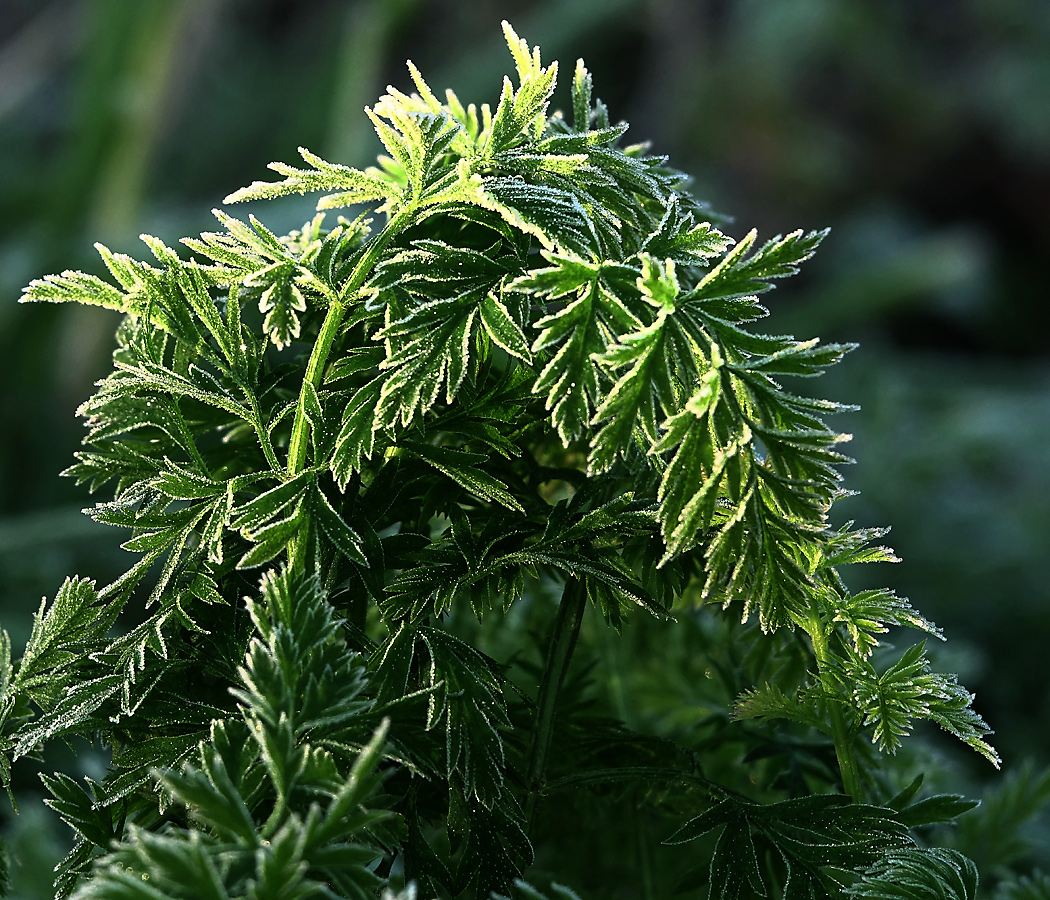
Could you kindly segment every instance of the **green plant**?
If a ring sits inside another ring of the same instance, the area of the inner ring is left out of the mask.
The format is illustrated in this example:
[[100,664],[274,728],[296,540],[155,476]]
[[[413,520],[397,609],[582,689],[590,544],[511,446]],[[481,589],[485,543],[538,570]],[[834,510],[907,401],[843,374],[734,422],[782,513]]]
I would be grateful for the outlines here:
[[[929,795],[892,757],[916,720],[931,720],[997,764],[967,691],[930,667],[922,642],[898,654],[880,640],[889,625],[938,632],[891,590],[849,591],[838,570],[850,564],[894,560],[877,529],[832,528],[827,515],[840,490],[841,435],[823,420],[847,407],[790,392],[775,380],[818,375],[851,348],[752,332],[765,311],[756,298],[815,252],[824,232],[732,240],[664,159],[622,143],[626,125],[612,125],[581,61],[573,74],[570,118],[549,111],[557,71],[505,26],[519,84],[506,80],[495,111],[438,99],[411,64],[415,95],[391,89],[368,114],[387,152],[362,172],[301,151],[308,168],[272,165],[284,179],[235,192],[229,202],[321,191],[318,209],[366,208],[329,226],[323,213],[285,237],[217,211],[223,232],[183,240],[189,256],[145,236],[154,263],[98,248],[116,283],[69,270],[31,283],[26,300],[87,302],[123,312],[112,371],[81,409],[90,430],[70,476],[114,495],[90,511],[95,520],[132,530],[123,546],[138,558],[112,585],[72,577],[40,611],[19,663],[2,647],[4,768],[57,737],[98,736],[113,754],[103,781],[46,777],[52,805],[76,831],[78,844],[60,868],[57,891],[82,897],[373,896],[377,891],[482,897],[562,880],[596,896],[667,896],[674,888],[716,896],[877,897],[905,876],[943,896],[969,897],[976,875],[960,853],[926,848],[930,833],[974,805],[955,795]],[[639,676],[620,670],[613,633],[634,642]],[[649,707],[631,698],[632,685],[662,695]]]

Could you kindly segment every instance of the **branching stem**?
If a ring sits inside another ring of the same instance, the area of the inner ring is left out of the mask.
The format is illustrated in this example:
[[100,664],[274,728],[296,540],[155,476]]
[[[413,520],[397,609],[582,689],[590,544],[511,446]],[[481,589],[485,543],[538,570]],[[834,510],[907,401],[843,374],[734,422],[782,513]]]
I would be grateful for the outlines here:
[[531,824],[537,801],[544,785],[547,757],[552,738],[558,697],[578,637],[586,602],[586,590],[582,581],[570,580],[563,593],[554,625],[545,668],[538,693],[536,717],[528,757],[526,780],[529,790],[526,805],[526,820]]

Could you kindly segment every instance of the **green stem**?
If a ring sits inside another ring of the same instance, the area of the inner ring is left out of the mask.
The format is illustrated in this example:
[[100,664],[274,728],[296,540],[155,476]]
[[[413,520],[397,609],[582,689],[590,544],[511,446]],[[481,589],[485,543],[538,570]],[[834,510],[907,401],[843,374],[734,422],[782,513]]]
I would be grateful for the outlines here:
[[340,300],[331,304],[309,358],[297,407],[289,446],[287,472],[290,478],[304,470],[309,430],[306,412],[306,384],[311,384],[315,389],[319,389],[331,349],[348,308],[345,298],[352,297],[364,282],[378,258],[393,237],[402,230],[416,212],[415,204],[410,204],[393,217],[368,246],[348,280],[340,291]]
[[174,419],[185,443],[186,449],[205,477],[211,477],[209,468],[200,453],[183,415],[177,397],[171,397],[171,405]]
[[261,412],[255,392],[247,388],[242,388],[243,392],[250,405],[253,419],[251,424],[255,431],[265,458],[275,473],[279,473],[281,468],[262,418]]
[[347,305],[340,302],[333,302],[329,307],[308,362],[292,428],[287,463],[287,474],[290,479],[304,470],[308,443],[309,427],[306,415],[306,406],[305,393],[307,384],[311,384],[316,390],[320,385],[324,370],[334,342],[347,310]]
[[[349,306],[346,298],[353,298],[372,270],[378,258],[394,236],[404,229],[416,212],[416,204],[410,203],[391,218],[383,229],[366,248],[351,275],[340,291],[340,299],[330,305],[308,361],[292,427],[287,460],[287,477],[291,478],[302,472],[305,467],[309,435],[309,426],[306,411],[307,383],[316,390],[320,388],[325,367]],[[301,548],[305,546],[307,526],[305,524],[289,544],[289,563],[291,568],[299,568],[304,564]]]
[[526,802],[526,820],[531,824],[537,802],[544,785],[547,757],[552,739],[558,697],[578,636],[586,603],[586,590],[582,581],[569,581],[565,588],[555,621],[544,672],[538,692],[536,718],[529,750],[526,780],[529,790]]
[[825,693],[829,697],[828,710],[832,736],[845,792],[856,804],[864,801],[864,795],[859,768],[853,746],[853,738],[837,698],[839,687],[831,671],[831,652],[828,638],[818,614],[814,613],[810,618],[807,630],[811,639],[817,664],[819,677]]

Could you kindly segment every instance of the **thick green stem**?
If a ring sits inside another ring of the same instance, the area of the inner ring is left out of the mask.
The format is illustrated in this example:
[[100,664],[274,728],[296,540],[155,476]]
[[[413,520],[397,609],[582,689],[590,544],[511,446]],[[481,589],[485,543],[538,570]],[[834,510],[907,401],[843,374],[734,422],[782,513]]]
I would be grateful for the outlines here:
[[526,820],[531,824],[537,802],[544,785],[547,757],[552,739],[558,697],[578,636],[586,603],[586,590],[582,581],[569,581],[564,591],[555,621],[546,663],[538,694],[536,716],[528,758],[526,777],[529,792],[526,802]]
[[[308,361],[292,427],[287,460],[287,477],[291,478],[302,472],[305,467],[309,437],[306,394],[308,383],[316,390],[320,388],[325,367],[349,306],[347,300],[353,298],[372,270],[379,256],[393,237],[403,230],[416,213],[415,204],[409,204],[395,215],[366,248],[350,277],[340,290],[340,299],[330,305]],[[305,524],[288,546],[290,568],[300,568],[304,563],[302,555],[307,529]]]
[[811,618],[807,630],[812,642],[820,679],[825,692],[828,697],[828,715],[844,790],[854,802],[861,803],[865,799],[860,777],[860,773],[853,747],[853,739],[837,698],[839,688],[831,671],[831,654],[828,637],[818,615],[814,614]]

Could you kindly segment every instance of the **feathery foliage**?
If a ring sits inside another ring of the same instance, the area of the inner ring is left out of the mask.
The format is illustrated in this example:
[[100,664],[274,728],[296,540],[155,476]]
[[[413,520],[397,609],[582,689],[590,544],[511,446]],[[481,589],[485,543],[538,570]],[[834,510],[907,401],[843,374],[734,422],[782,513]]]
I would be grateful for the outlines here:
[[[572,870],[557,832],[601,830],[609,803],[640,816],[634,840],[647,896],[664,896],[674,882],[715,897],[971,896],[977,875],[964,857],[918,848],[911,828],[950,820],[970,806],[959,797],[893,793],[883,770],[917,720],[930,720],[997,764],[986,727],[953,677],[933,672],[921,642],[897,654],[881,640],[890,626],[940,633],[892,590],[849,591],[839,571],[849,564],[895,560],[876,529],[831,528],[828,515],[840,489],[843,435],[825,421],[849,407],[796,392],[794,379],[818,376],[853,347],[758,332],[762,295],[813,255],[825,231],[734,239],[686,189],[687,179],[611,122],[581,61],[571,77],[571,118],[551,109],[558,71],[505,25],[517,80],[505,79],[496,109],[438,98],[411,63],[412,95],[391,88],[368,113],[386,153],[362,171],[300,151],[306,168],[273,163],[279,181],[258,181],[226,198],[231,203],[318,192],[318,216],[288,236],[217,211],[220,230],[170,247],[147,235],[148,263],[98,247],[111,279],[71,271],[32,282],[25,300],[95,304],[122,312],[112,372],[81,408],[89,433],[68,475],[104,494],[88,514],[123,531],[131,566],[110,585],[71,577],[38,612],[27,647],[16,664],[5,642],[2,672],[3,773],[54,738],[96,734],[114,753],[102,781],[46,777],[52,801],[79,841],[58,872],[57,892],[82,897],[413,897],[543,897],[523,876],[544,885]],[[571,662],[612,641],[608,630],[681,634],[724,682],[711,716],[676,734],[646,732],[591,707],[585,676]],[[725,640],[705,643],[704,629],[723,628]],[[577,896],[554,883],[549,897]]]

